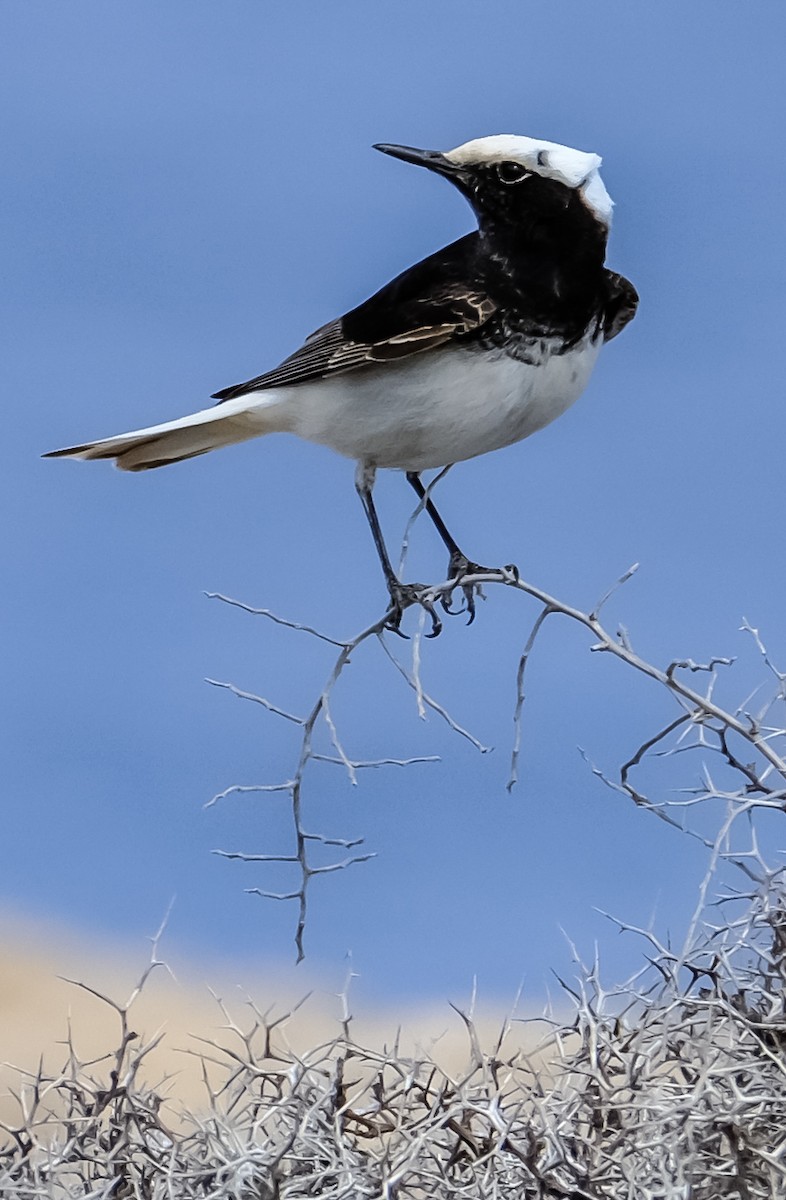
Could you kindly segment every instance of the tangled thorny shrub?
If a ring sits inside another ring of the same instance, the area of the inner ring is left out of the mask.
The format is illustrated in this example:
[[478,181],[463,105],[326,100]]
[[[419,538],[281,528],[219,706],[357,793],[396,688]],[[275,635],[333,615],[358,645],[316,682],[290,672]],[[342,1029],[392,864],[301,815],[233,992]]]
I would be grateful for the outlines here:
[[[737,703],[732,699],[734,657],[714,656],[704,662],[679,657],[660,665],[638,654],[626,626],[609,627],[601,622],[601,610],[638,569],[634,565],[587,611],[569,604],[521,578],[515,569],[485,570],[429,588],[428,604],[450,603],[458,587],[471,596],[485,588],[505,587],[523,602],[536,601],[539,611],[517,651],[513,724],[508,791],[518,784],[529,664],[547,624],[566,620],[591,636],[590,652],[614,661],[627,677],[650,681],[665,703],[663,714],[617,770],[592,765],[593,774],[618,795],[709,848],[714,865],[735,863],[757,854],[757,823],[767,815],[781,817],[786,807],[786,672],[777,668],[757,629],[744,620],[741,629],[766,669],[765,681]],[[263,880],[272,865],[288,880],[283,891],[257,885],[246,890],[262,898],[296,905],[295,942],[298,961],[305,957],[305,935],[313,880],[366,862],[375,855],[363,849],[363,838],[330,837],[314,830],[308,802],[315,764],[333,764],[355,785],[362,771],[439,761],[439,757],[355,759],[348,754],[333,711],[333,701],[350,663],[376,649],[412,691],[418,717],[433,715],[482,754],[490,750],[425,687],[426,610],[422,608],[404,655],[388,630],[385,612],[353,637],[341,639],[223,595],[209,594],[231,607],[307,637],[330,656],[326,679],[299,712],[284,708],[265,695],[216,679],[207,681],[256,708],[262,714],[298,730],[294,760],[287,778],[273,782],[232,784],[207,802],[208,807],[238,794],[255,795],[267,805],[275,796],[290,808],[290,841],[285,849],[263,847],[262,854],[239,849],[214,851],[224,858],[256,866]],[[693,764],[687,781],[678,770]],[[411,516],[409,530],[425,499]]]
[[562,985],[573,1008],[571,1019],[542,1018],[544,1034],[537,1052],[522,1052],[517,1043],[532,1041],[517,1019],[504,1026],[495,1047],[480,1048],[471,1012],[462,1015],[470,1042],[466,1069],[452,1077],[426,1056],[406,1057],[395,1044],[383,1054],[355,1044],[349,1017],[334,1040],[299,1056],[286,1045],[287,1017],[273,1019],[255,1010],[244,1028],[226,1014],[224,1041],[201,1050],[206,1100],[201,1114],[172,1113],[163,1100],[167,1088],[143,1083],[144,1058],[152,1047],[132,1030],[132,1002],[114,1005],[121,1025],[117,1048],[100,1061],[79,1062],[71,1048],[60,1073],[23,1077],[18,1094],[19,1120],[6,1129],[0,1160],[0,1195],[5,1198],[61,1197],[228,1198],[243,1200],[283,1197],[516,1198],[603,1198],[649,1200],[754,1200],[786,1195],[786,878],[771,873],[755,891],[720,902],[718,923],[705,921],[690,950],[677,955],[646,932],[647,964],[638,976],[610,992],[602,987],[598,966],[580,969],[578,983]]

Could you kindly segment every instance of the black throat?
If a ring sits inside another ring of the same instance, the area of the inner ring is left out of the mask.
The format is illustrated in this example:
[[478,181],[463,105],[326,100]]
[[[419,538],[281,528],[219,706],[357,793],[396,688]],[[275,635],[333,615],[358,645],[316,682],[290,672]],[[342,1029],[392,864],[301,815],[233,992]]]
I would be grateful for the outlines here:
[[543,336],[562,334],[570,341],[582,335],[601,312],[607,291],[604,264],[608,232],[576,191],[542,179],[531,187],[526,208],[508,212],[479,213],[478,266],[492,295],[499,302],[510,328]]

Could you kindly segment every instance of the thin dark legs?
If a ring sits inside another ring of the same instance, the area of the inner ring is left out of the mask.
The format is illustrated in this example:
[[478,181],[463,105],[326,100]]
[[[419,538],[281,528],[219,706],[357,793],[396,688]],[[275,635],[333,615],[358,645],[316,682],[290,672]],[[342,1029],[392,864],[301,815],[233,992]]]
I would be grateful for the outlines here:
[[[368,520],[391,600],[386,622],[387,627],[398,632],[404,610],[413,604],[421,604],[432,619],[432,630],[428,636],[435,637],[441,632],[442,625],[431,601],[425,598],[429,590],[421,584],[401,582],[393,568],[385,543],[372,494],[376,471],[374,467],[359,463],[356,474],[356,488]],[[470,575],[490,572],[490,568],[484,567],[468,559],[452,536],[423,484],[417,472],[407,472],[407,479],[419,497],[449,553],[448,578],[461,588],[465,603],[463,611],[450,608],[452,591],[440,598],[445,612],[466,611],[469,615],[469,624],[474,620],[476,611],[475,597],[480,591],[479,585],[461,583],[462,579]],[[513,566],[504,568],[517,576],[519,571]]]
[[392,595],[393,591],[400,583],[391,563],[387,550],[372,495],[376,472],[375,468],[358,463],[356,474],[355,485],[366,515],[369,524],[388,588]]
[[376,471],[374,467],[358,463],[355,484],[369,524],[385,578],[391,601],[385,625],[395,632],[400,633],[399,627],[405,609],[415,603],[421,604],[431,618],[432,628],[429,637],[436,637],[441,631],[442,623],[432,603],[423,597],[427,590],[422,584],[405,584],[400,581],[393,568],[387,551],[372,494]]
[[[450,555],[448,571],[449,579],[458,581],[468,575],[488,572],[490,568],[484,567],[468,559],[448,530],[439,512],[433,503],[417,472],[407,472],[407,479],[421,500],[425,502],[425,508]],[[468,625],[473,622],[476,614],[475,595],[480,592],[479,585],[461,584],[465,602],[465,610],[469,615]],[[451,595],[441,597],[445,612],[453,612],[450,606]],[[504,569],[511,571],[517,576],[519,571],[513,565]]]
[[425,500],[425,507],[427,512],[451,556],[451,560],[455,557],[465,557],[450,533],[423,485],[418,472],[406,472],[406,478],[421,500]]

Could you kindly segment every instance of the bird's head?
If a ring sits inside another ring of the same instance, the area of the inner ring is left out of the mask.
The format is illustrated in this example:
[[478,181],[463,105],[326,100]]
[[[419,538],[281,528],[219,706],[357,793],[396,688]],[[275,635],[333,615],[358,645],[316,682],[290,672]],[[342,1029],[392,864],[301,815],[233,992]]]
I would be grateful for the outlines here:
[[449,179],[469,200],[482,227],[487,224],[515,227],[558,223],[566,212],[572,211],[580,217],[587,216],[606,233],[610,225],[613,204],[599,175],[601,160],[598,156],[554,143],[513,135],[498,135],[471,140],[449,151],[431,151],[381,143],[374,148],[400,159],[423,166]]

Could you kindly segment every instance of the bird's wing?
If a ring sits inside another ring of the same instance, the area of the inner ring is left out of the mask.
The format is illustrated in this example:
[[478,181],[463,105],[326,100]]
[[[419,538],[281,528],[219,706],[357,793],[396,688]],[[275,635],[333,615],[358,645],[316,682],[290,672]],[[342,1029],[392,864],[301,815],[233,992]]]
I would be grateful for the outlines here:
[[434,348],[478,329],[490,319],[497,306],[481,285],[470,281],[477,236],[472,234],[431,256],[402,274],[357,308],[317,330],[307,338],[303,346],[273,369],[255,378],[216,393],[213,398],[224,401],[249,392],[296,384],[354,370],[368,365],[399,359]]
[[614,272],[606,271],[607,283],[607,299],[603,319],[604,341],[608,341],[619,334],[635,315],[638,306],[639,296],[633,284],[623,276]]

